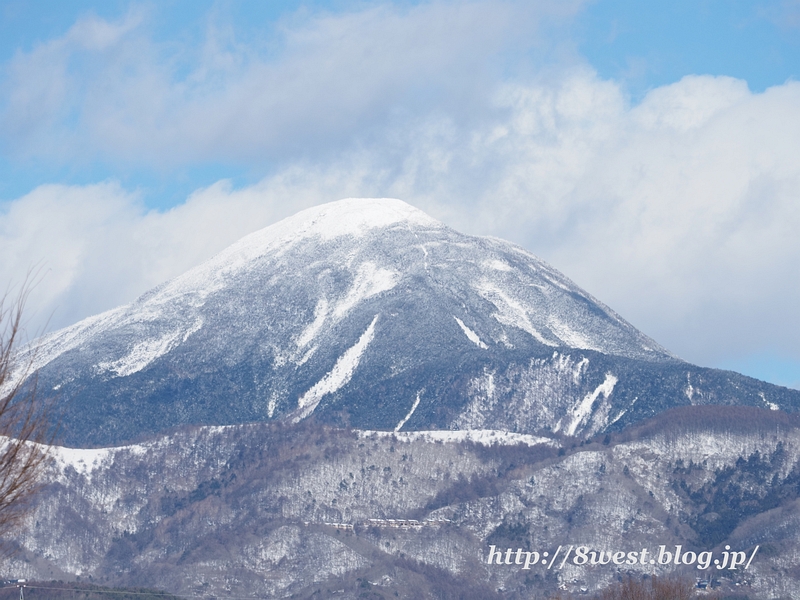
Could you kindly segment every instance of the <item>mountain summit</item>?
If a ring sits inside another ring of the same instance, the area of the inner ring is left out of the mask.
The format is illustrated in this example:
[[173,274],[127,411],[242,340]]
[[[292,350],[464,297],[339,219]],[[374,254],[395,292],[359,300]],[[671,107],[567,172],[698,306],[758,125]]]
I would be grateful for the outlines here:
[[308,209],[244,238],[201,265],[147,293],[130,304],[87,319],[40,339],[36,361],[39,391],[50,391],[66,404],[62,427],[72,445],[103,445],[125,441],[185,423],[218,425],[278,419],[298,421],[312,417],[332,424],[375,429],[500,429],[521,433],[547,430],[586,437],[649,416],[669,406],[700,403],[746,404],[794,409],[800,405],[800,394],[730,373],[694,367],[676,358],[550,266],[523,249],[502,240],[462,235],[402,201],[390,199],[347,199]]

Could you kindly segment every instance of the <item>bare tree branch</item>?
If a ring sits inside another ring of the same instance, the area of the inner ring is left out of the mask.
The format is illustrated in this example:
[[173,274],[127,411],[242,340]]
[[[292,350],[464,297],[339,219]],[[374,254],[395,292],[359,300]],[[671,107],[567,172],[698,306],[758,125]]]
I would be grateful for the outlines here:
[[30,288],[26,280],[16,296],[10,298],[7,292],[0,300],[0,539],[16,529],[27,514],[39,485],[39,478],[49,458],[49,449],[53,440],[48,407],[37,399],[35,377],[30,377],[36,349],[25,353],[23,358],[19,351],[23,331],[22,320],[23,310]]

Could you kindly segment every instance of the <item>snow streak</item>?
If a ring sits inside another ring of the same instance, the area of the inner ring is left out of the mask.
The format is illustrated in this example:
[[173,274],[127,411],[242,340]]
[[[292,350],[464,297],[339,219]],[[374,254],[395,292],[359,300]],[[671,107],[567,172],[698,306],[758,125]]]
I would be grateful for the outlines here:
[[352,377],[360,361],[361,356],[373,338],[378,315],[376,315],[366,330],[355,344],[344,353],[337,361],[333,368],[316,384],[303,395],[298,401],[299,414],[295,417],[294,422],[298,422],[312,413],[325,395],[336,391],[348,383]]
[[585,424],[591,414],[593,405],[602,392],[605,399],[609,398],[618,380],[613,374],[608,373],[605,378],[604,382],[600,385],[592,392],[586,395],[582,401],[571,410],[571,419],[569,424],[565,429],[566,434],[572,436],[576,433],[579,427]]
[[420,392],[417,392],[416,399],[411,409],[407,415],[402,419],[394,429],[395,432],[398,432],[409,419],[417,408],[420,402]]
[[479,347],[483,349],[488,349],[488,346],[481,340],[477,334],[463,323],[459,318],[454,316],[454,318],[465,334],[470,341]]

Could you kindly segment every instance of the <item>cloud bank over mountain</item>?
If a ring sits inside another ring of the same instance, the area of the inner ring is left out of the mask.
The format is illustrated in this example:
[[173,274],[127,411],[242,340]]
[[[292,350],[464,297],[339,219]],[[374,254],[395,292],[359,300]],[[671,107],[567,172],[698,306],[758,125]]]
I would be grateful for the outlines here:
[[[781,356],[787,365],[800,365],[800,282],[795,274],[800,260],[800,161],[800,84],[792,80],[754,93],[743,79],[698,74],[649,90],[640,101],[632,100],[623,82],[601,77],[580,54],[568,30],[582,3],[433,3],[408,6],[378,4],[347,12],[295,12],[278,21],[265,35],[248,37],[212,14],[198,44],[164,41],[153,28],[154,15],[135,7],[116,21],[86,14],[62,35],[17,52],[3,64],[0,97],[3,154],[11,165],[54,164],[68,170],[95,164],[103,176],[82,183],[40,185],[3,203],[0,223],[0,278],[18,283],[32,265],[40,267],[40,281],[31,299],[32,327],[59,327],[124,302],[207,258],[240,237],[305,207],[342,197],[399,197],[459,230],[509,239],[540,255],[680,357],[705,365],[746,364],[750,357]],[[223,180],[201,186],[175,206],[155,208],[145,186],[136,185],[136,172],[225,171],[247,172],[244,183]]]

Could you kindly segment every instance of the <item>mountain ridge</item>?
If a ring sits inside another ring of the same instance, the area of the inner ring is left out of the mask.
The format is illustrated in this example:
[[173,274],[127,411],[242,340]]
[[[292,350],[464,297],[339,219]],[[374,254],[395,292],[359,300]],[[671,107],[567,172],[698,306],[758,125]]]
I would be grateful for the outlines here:
[[[796,567],[800,470],[800,423],[797,416],[757,408],[685,406],[630,427],[623,432],[587,440],[557,435],[529,445],[512,438],[493,444],[433,436],[337,429],[310,421],[258,423],[221,427],[185,427],[137,445],[99,450],[55,449],[27,528],[15,541],[22,552],[0,563],[17,577],[90,578],[108,585],[158,585],[176,594],[314,598],[331,596],[359,599],[366,579],[380,591],[408,598],[445,596],[425,590],[439,581],[463,581],[467,588],[486,585],[501,598],[521,598],[543,593],[595,591],[622,577],[671,576],[719,578],[725,593],[745,592],[752,598],[798,597],[800,585]],[[584,545],[592,549],[657,552],[659,544],[692,552],[760,549],[749,571],[698,570],[693,566],[635,564],[591,566],[571,562],[554,570],[487,563],[489,547],[551,551],[564,544]]]

